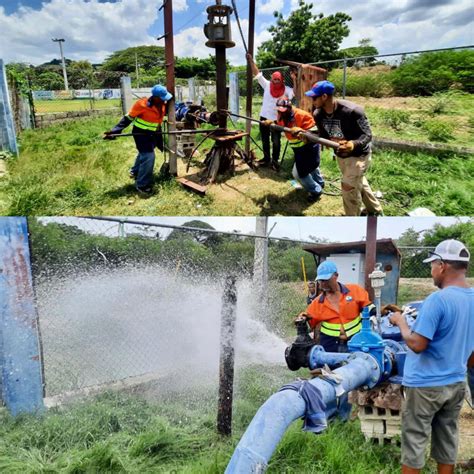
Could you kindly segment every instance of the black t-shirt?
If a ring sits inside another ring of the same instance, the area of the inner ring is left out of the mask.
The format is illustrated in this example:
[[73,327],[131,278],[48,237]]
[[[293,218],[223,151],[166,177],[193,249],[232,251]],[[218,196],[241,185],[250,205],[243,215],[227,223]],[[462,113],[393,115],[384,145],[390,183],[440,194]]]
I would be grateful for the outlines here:
[[359,156],[367,154],[370,150],[370,143],[372,139],[372,135],[370,125],[362,107],[349,101],[337,99],[337,105],[333,114],[328,114],[322,109],[315,109],[314,116],[318,129],[319,133],[322,138],[334,139],[338,140],[343,139],[354,142],[354,149],[351,156]]

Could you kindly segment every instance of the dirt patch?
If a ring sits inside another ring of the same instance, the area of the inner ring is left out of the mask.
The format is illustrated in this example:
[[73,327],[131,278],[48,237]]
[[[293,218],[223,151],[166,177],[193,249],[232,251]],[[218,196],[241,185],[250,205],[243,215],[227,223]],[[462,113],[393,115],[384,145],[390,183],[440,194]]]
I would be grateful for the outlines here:
[[377,98],[369,97],[357,96],[355,97],[347,97],[347,99],[365,107],[369,106],[387,109],[398,109],[408,111],[420,111],[421,107],[419,98],[409,97],[393,97]]
[[[254,170],[240,160],[236,160],[234,175],[228,173],[218,176],[217,181],[207,187],[206,196],[212,200],[216,215],[286,215],[299,216],[328,215],[337,216],[344,215],[340,193],[338,178],[325,177],[327,184],[322,198],[317,203],[310,203],[307,199],[308,193],[302,189],[295,188],[291,172],[288,168],[292,163],[292,158],[286,155],[284,168],[278,172],[267,168],[261,168]],[[178,173],[181,178],[195,175],[202,169],[199,164],[204,161],[204,154],[200,154],[195,160],[193,157],[193,165],[186,174],[186,166],[187,160],[179,160]],[[237,201],[242,204],[236,212],[235,205]]]

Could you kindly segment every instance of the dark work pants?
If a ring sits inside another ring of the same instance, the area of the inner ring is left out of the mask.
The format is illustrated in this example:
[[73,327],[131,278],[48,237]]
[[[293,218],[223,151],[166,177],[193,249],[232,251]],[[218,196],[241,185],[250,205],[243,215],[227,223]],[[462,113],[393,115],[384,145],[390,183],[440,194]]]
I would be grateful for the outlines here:
[[[260,133],[261,137],[264,156],[264,160],[269,162],[272,161],[277,163],[279,162],[280,154],[281,132],[271,131],[269,126],[264,126],[260,124]],[[271,135],[272,147],[272,153],[270,153],[270,137]],[[261,121],[267,119],[264,117],[260,117]]]
[[338,337],[334,337],[326,335],[321,333],[320,338],[319,344],[324,348],[326,352],[348,352],[347,343],[349,341],[341,341]]

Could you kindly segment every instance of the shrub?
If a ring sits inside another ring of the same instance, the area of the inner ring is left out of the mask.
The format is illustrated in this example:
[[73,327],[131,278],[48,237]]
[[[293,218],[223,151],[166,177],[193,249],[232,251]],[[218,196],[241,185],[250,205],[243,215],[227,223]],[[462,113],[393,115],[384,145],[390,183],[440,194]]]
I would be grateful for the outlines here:
[[387,126],[396,130],[401,130],[404,126],[410,122],[410,114],[402,110],[394,109],[384,109],[380,111],[380,115],[383,123]]
[[[392,94],[392,89],[390,81],[390,73],[384,72],[375,73],[369,70],[355,73],[353,70],[349,70],[346,77],[346,94],[350,96],[357,96],[374,97],[378,98],[388,96]],[[331,71],[329,75],[329,80],[335,84],[336,88],[339,93],[342,93],[343,83],[343,71],[340,69]]]
[[442,114],[447,112],[451,110],[455,106],[454,99],[462,95],[461,91],[451,90],[446,92],[437,92],[433,94],[433,96],[425,100],[423,107],[429,115],[433,115]]
[[423,125],[424,130],[428,133],[428,138],[430,141],[443,142],[447,142],[453,139],[453,135],[454,127],[452,124],[437,120],[431,119],[433,120],[427,120]]
[[394,91],[397,95],[407,96],[414,95],[430,95],[436,92],[449,90],[451,88],[456,88],[461,89],[467,92],[474,92],[474,50],[466,50],[464,51],[450,51],[431,53],[425,53],[418,56],[414,56],[409,58],[402,63],[399,68],[393,71],[392,78],[392,83]]

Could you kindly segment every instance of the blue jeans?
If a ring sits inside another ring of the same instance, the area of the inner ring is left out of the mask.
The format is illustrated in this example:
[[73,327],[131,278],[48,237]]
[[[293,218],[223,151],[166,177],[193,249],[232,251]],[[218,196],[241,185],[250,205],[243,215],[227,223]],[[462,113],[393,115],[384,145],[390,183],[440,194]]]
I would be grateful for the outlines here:
[[299,177],[296,167],[296,163],[293,167],[292,172],[293,177],[300,182],[304,189],[313,194],[318,194],[322,193],[322,189],[324,185],[324,180],[321,174],[319,167],[315,169],[310,173],[303,178]]
[[153,172],[155,160],[155,152],[138,152],[136,159],[131,171],[136,177],[136,186],[143,189],[149,187],[153,185]]

